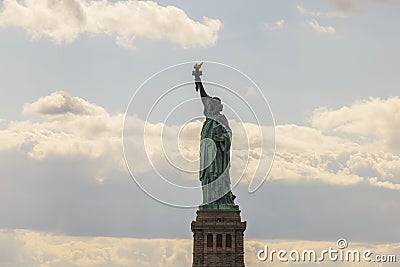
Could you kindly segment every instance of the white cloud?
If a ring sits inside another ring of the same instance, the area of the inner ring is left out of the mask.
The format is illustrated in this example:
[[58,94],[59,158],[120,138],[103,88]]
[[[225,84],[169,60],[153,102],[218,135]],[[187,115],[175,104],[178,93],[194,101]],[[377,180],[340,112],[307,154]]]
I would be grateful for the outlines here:
[[121,127],[123,119],[123,114],[110,115],[104,108],[78,97],[72,96],[65,92],[55,92],[50,95],[43,97],[32,103],[26,103],[24,106],[24,113],[30,115],[36,115],[40,116],[31,120],[24,120],[7,122],[6,126],[1,131],[0,150],[7,151],[19,151],[34,160],[42,160],[54,158],[85,158],[98,161],[98,167],[93,172],[99,182],[111,171],[125,169],[125,165],[124,160],[121,154]]
[[[192,239],[146,239],[126,238],[65,236],[48,233],[25,230],[8,230],[0,229],[0,247],[4,253],[0,253],[0,265],[9,267],[24,266],[42,267],[47,266],[97,266],[120,267],[126,266],[145,267],[183,267],[190,266],[192,262]],[[294,249],[300,251],[312,249],[318,252],[323,250],[336,247],[336,241],[280,240],[245,240],[245,260],[246,266],[262,267],[267,264],[273,266],[287,266],[287,263],[283,263],[276,260],[272,262],[262,262],[257,259],[257,252],[267,244],[269,249],[290,251]],[[349,249],[363,251],[367,249],[371,251],[376,255],[400,255],[400,243],[376,244],[358,243],[348,240]],[[347,262],[346,266],[354,267],[359,266],[360,262]],[[332,262],[328,260],[319,264],[322,266],[331,266]],[[309,262],[296,263],[296,265],[309,266]],[[379,266],[371,263],[370,266]]]
[[376,178],[371,178],[368,180],[371,185],[388,189],[395,190],[399,190],[400,192],[400,184],[395,184],[391,182],[387,181],[378,181],[378,179]]
[[373,98],[356,102],[350,105],[334,110],[322,107],[315,110],[310,120],[312,127],[319,131],[324,135],[329,136],[335,136],[341,140],[346,140],[352,143],[352,146],[347,145],[341,149],[336,145],[337,152],[341,151],[342,155],[346,160],[340,163],[350,172],[361,177],[369,178],[369,183],[374,186],[378,186],[393,189],[399,189],[400,167],[400,144],[398,136],[399,134],[400,119],[397,115],[400,109],[400,98],[396,97],[392,97],[387,99]]
[[104,108],[100,107],[85,100],[81,98],[72,96],[66,92],[62,91],[57,91],[48,96],[42,97],[33,103],[26,103],[23,108],[24,114],[35,114],[43,116],[50,116],[70,114],[75,115],[104,115],[107,113]]
[[310,119],[311,126],[287,125],[280,125],[276,126],[277,138],[277,151],[271,174],[271,179],[290,179],[294,180],[317,179],[333,184],[348,185],[359,183],[368,179],[370,185],[384,187],[390,189],[397,189],[400,181],[400,144],[399,139],[400,119],[397,115],[400,109],[400,100],[397,96],[386,99],[372,98],[365,100],[357,101],[349,106],[333,110],[323,107],[316,109]]
[[[385,100],[374,98],[356,102],[349,106],[333,110],[323,107],[316,109],[310,119],[310,126],[302,126],[289,124],[276,126],[276,137],[277,149],[274,164],[270,175],[270,179],[283,179],[296,181],[307,180],[319,180],[325,183],[340,185],[353,185],[367,180],[370,185],[394,189],[398,189],[400,174],[400,143],[398,138],[400,126],[400,120],[396,115],[400,109],[400,98],[393,97]],[[103,108],[78,97],[72,96],[65,92],[55,92],[23,106],[26,114],[39,115],[39,119],[7,122],[1,132],[0,149],[4,151],[18,150],[35,160],[42,160],[54,157],[83,157],[99,161],[99,172],[95,178],[99,181],[105,181],[108,172],[115,169],[126,170],[121,148],[121,137],[123,114],[111,115]],[[131,153],[127,152],[128,162],[133,162],[136,173],[145,173],[151,170],[151,162],[160,170],[166,172],[171,171],[171,165],[165,156],[166,152],[170,161],[196,173],[198,166],[200,121],[189,122],[182,130],[179,126],[148,123],[146,127],[146,147],[143,146],[143,135],[144,121],[134,116],[128,116],[126,124],[131,126],[125,133],[124,139]],[[231,120],[230,125],[233,131],[231,175],[236,182],[243,173],[242,183],[248,183],[256,174],[269,172],[268,153],[261,154],[260,143],[271,144],[270,136],[261,137],[261,133],[272,132],[271,128]],[[258,167],[258,160],[261,155],[262,164]],[[193,174],[192,179],[198,178]]]
[[273,25],[267,24],[265,24],[265,27],[270,31],[276,31],[281,29],[284,28],[285,24],[285,20],[281,19],[282,20],[277,20]]
[[400,97],[392,97],[387,99],[374,98],[358,101],[348,106],[343,107],[336,110],[331,110],[325,107],[320,108],[315,110],[311,118],[311,122],[312,126],[328,134],[345,135],[351,135],[355,138],[364,143],[380,142],[383,147],[379,147],[389,151],[400,151],[399,128],[400,130],[400,117],[398,116],[400,109]]
[[180,9],[173,6],[160,6],[156,2],[131,0],[113,2],[106,0],[102,1],[90,0],[25,0],[21,1],[13,0],[5,0],[0,11],[0,28],[16,27],[24,29],[33,39],[47,38],[58,44],[73,42],[80,34],[114,36],[118,45],[125,47],[132,47],[135,38],[145,38],[153,40],[160,40],[164,39],[185,48],[196,47],[207,47],[216,43],[222,23],[218,20],[204,17],[202,22],[198,22],[191,19]]
[[329,184],[346,185],[351,185],[361,182],[364,178],[356,173],[349,171],[347,164],[347,160],[349,156],[359,150],[358,143],[335,136],[324,135],[321,131],[310,127],[293,125],[279,125],[276,130],[277,132],[277,150],[275,159],[271,174],[271,179],[281,179],[302,180],[317,179]]
[[336,34],[336,30],[331,26],[322,26],[318,23],[316,19],[312,19],[312,20],[307,22],[308,25],[314,30],[320,33],[329,34]]

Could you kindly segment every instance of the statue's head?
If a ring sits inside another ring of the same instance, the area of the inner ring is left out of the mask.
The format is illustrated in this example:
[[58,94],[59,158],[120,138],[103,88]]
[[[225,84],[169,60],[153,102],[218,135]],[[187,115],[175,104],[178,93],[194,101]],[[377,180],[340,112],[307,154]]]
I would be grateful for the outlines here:
[[218,113],[222,111],[223,110],[223,106],[221,102],[221,99],[218,97],[212,97],[213,101],[213,111],[214,109],[215,113]]

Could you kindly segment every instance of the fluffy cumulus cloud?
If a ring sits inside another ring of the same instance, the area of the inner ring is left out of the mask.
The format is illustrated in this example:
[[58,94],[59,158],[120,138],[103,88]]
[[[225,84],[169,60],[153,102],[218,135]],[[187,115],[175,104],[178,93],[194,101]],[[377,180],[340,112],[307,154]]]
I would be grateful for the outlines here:
[[355,184],[362,181],[363,177],[349,170],[347,164],[347,157],[354,151],[358,151],[358,145],[350,140],[342,139],[336,136],[330,136],[324,135],[319,131],[309,127],[294,125],[281,125],[277,127],[277,148],[276,155],[271,175],[272,179],[290,179],[294,180],[303,179],[307,180],[312,179],[317,179],[330,184],[347,185]]
[[398,190],[400,182],[400,166],[399,127],[400,119],[398,115],[400,108],[400,100],[397,96],[386,99],[372,98],[356,102],[351,105],[334,110],[323,107],[316,109],[310,118],[310,125],[306,126],[294,125],[276,125],[276,136],[277,148],[274,163],[269,178],[273,179],[306,180],[317,179],[330,184],[349,185],[365,182],[371,185],[389,189]]
[[43,97],[32,103],[26,103],[23,108],[24,114],[33,119],[7,122],[1,131],[0,150],[9,152],[18,151],[31,159],[40,161],[48,159],[61,158],[71,159],[84,158],[98,162],[98,168],[93,172],[96,179],[104,176],[111,171],[124,169],[125,166],[121,151],[121,129],[123,114],[110,115],[104,108],[80,98],[72,96],[65,92],[57,91],[48,96]]
[[400,151],[400,145],[399,133],[400,125],[400,119],[398,115],[400,110],[400,97],[393,97],[388,99],[372,98],[366,100],[358,101],[349,106],[346,106],[336,110],[331,110],[325,107],[315,110],[311,118],[311,125],[327,134],[344,135],[350,136],[364,143],[373,141],[380,142],[381,149],[392,151]]
[[[397,115],[400,109],[400,99],[396,97],[385,99],[373,98],[356,102],[351,105],[334,110],[323,107],[316,109],[311,116],[309,125],[302,126],[290,124],[276,125],[276,142],[277,148],[274,162],[269,178],[297,181],[306,180],[318,180],[328,184],[345,185],[352,185],[364,182],[373,186],[396,190],[400,190],[400,144],[399,139],[400,119]],[[32,119],[4,122],[1,132],[0,149],[4,151],[19,151],[34,160],[43,160],[55,157],[83,157],[98,161],[100,171],[105,175],[114,169],[125,170],[125,163],[121,149],[122,124],[125,114],[110,114],[103,108],[78,97],[72,96],[65,92],[55,92],[34,102],[24,104],[24,113],[30,116],[39,116]],[[151,162],[161,172],[171,172],[171,162],[195,173],[198,168],[199,146],[198,133],[201,128],[201,121],[190,122],[183,128],[173,125],[147,123],[134,116],[127,116],[126,123],[132,126],[125,133],[124,139],[132,153],[127,153],[128,161],[133,162],[136,173],[145,173],[152,170]],[[231,176],[238,179],[243,176],[242,183],[249,183],[259,169],[263,169],[264,175],[268,172],[271,154],[261,154],[261,142],[271,145],[273,140],[263,138],[261,134],[273,130],[270,128],[231,120],[230,124],[234,133],[233,140]],[[145,140],[143,138],[144,128],[146,128]],[[197,180],[196,174],[192,178]]]
[[[96,266],[119,267],[131,266],[140,267],[183,267],[190,266],[192,261],[192,239],[143,239],[99,237],[76,237],[56,235],[47,233],[24,230],[0,230],[0,265],[9,267],[24,266],[44,267],[49,266]],[[258,240],[245,240],[245,260],[246,266],[287,266],[287,263],[279,262],[276,258],[271,262],[257,260],[257,253],[260,249],[264,249],[266,244],[271,249],[288,251],[295,250],[301,252],[305,250],[314,250],[318,253],[325,249],[336,248],[336,241],[314,241]],[[400,243],[374,245],[361,243],[349,243],[349,249],[362,252],[367,249],[373,252],[373,257],[378,254],[383,255],[395,255],[398,259],[400,251]],[[316,266],[337,266],[327,258],[326,261],[320,263]],[[359,266],[361,262],[346,262],[345,266]],[[305,266],[310,266],[310,261],[296,263],[296,265]],[[369,267],[380,266],[380,264],[368,263]]]
[[22,28],[34,39],[45,37],[59,44],[73,42],[81,34],[114,36],[118,45],[125,47],[132,47],[135,38],[145,38],[153,40],[160,40],[164,39],[185,48],[196,47],[207,47],[216,43],[222,23],[218,20],[204,17],[202,22],[195,21],[189,18],[184,11],[173,6],[160,6],[156,2],[131,0],[124,1],[72,0],[25,0],[21,1],[13,0],[4,0],[0,9],[0,28],[14,27]]
[[105,115],[106,113],[105,109],[94,104],[90,103],[83,99],[78,97],[71,96],[67,92],[61,91],[56,91],[50,95],[43,97],[39,99],[33,103],[26,103],[23,108],[24,114],[36,114],[42,116],[49,116],[70,114],[73,115]]

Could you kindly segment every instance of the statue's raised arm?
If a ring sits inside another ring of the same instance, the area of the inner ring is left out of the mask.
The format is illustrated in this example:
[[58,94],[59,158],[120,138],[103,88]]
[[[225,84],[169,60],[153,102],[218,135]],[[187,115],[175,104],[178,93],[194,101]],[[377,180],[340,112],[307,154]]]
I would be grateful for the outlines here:
[[200,78],[198,78],[200,79],[195,81],[196,85],[196,91],[200,90],[200,95],[202,98],[205,97],[209,97],[206,92]]

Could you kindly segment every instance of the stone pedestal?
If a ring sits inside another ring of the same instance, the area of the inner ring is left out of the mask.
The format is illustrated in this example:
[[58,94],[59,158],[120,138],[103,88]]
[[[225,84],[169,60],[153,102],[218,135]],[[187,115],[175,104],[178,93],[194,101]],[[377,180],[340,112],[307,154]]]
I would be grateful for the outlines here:
[[193,233],[194,240],[193,247],[193,267],[244,267],[244,232],[246,228],[246,222],[241,222],[240,211],[228,210],[198,210],[196,220],[191,223],[191,229]]

